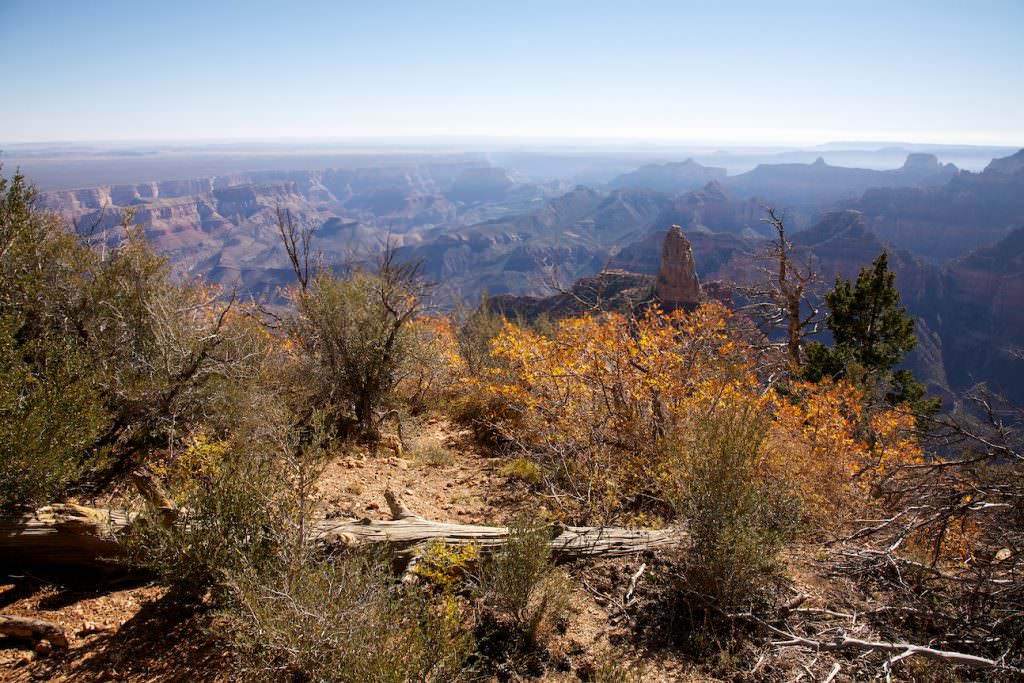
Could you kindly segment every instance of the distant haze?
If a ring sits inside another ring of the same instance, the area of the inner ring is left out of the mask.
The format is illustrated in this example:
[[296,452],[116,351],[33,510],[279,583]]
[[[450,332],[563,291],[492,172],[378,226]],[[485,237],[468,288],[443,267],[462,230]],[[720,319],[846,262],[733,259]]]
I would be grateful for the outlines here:
[[831,140],[1024,145],[1024,4],[1017,0],[974,3],[898,2],[740,2],[726,3],[565,1],[557,2],[303,2],[292,5],[258,2],[46,2],[4,0],[0,5],[0,58],[6,66],[0,105],[0,145],[26,141],[302,139],[501,136],[508,138],[580,138],[708,145],[815,145]]
[[618,144],[572,141],[449,140],[444,142],[338,143],[237,143],[233,144],[185,143],[118,144],[94,143],[0,144],[0,161],[8,172],[19,169],[43,191],[166,180],[181,180],[255,171],[308,171],[397,165],[428,162],[465,162],[511,168],[539,182],[562,179],[575,183],[599,184],[644,164],[682,161],[691,157],[702,164],[724,168],[731,176],[751,169],[759,164],[810,163],[820,156],[830,165],[884,170],[901,167],[909,152],[931,152],[942,161],[970,171],[980,171],[991,159],[1015,153],[1015,147],[926,145],[896,142],[861,145],[850,143],[817,145],[804,148],[788,147],[683,146],[670,144]]

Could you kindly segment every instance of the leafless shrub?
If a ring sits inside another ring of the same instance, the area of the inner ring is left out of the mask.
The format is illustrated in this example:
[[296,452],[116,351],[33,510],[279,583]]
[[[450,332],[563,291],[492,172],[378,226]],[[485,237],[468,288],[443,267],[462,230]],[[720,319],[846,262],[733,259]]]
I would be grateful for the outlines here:
[[1009,405],[981,386],[968,394],[969,404],[957,412],[928,419],[928,436],[935,452],[944,453],[897,469],[876,490],[888,513],[878,519],[864,520],[841,551],[840,572],[891,593],[895,608],[879,613],[880,626],[911,637],[924,638],[942,648],[978,655],[1019,667],[1024,646],[1024,455],[1022,435],[1024,411]]

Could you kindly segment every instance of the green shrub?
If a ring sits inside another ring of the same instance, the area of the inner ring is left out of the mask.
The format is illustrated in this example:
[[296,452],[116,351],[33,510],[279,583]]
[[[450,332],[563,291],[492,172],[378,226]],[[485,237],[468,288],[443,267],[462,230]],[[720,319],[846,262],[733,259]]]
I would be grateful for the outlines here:
[[280,565],[271,571],[246,572],[233,576],[231,583],[235,607],[229,612],[241,672],[261,680],[337,681],[343,683],[405,683],[409,681],[445,683],[463,678],[473,641],[462,625],[464,607],[453,598],[445,598],[434,605],[422,591],[396,581],[386,558],[365,554],[351,554],[320,562],[310,561],[291,569]]
[[690,535],[690,543],[682,559],[684,584],[687,589],[712,598],[721,606],[730,608],[755,598],[771,583],[778,569],[778,554],[782,544],[794,533],[799,516],[797,499],[787,491],[785,482],[768,480],[761,466],[762,446],[768,427],[768,417],[752,406],[735,410],[716,410],[697,423],[688,446],[689,457],[686,484],[681,505]]
[[[295,312],[286,319],[285,327],[300,353],[292,384],[298,394],[297,411],[307,407],[324,411],[339,432],[353,416],[362,436],[372,442],[378,439],[378,412],[395,399],[395,391],[414,359],[417,337],[411,324],[420,312],[424,285],[418,263],[397,263],[393,246],[388,244],[375,272],[354,266],[337,274],[326,268],[313,273],[296,268],[299,288],[291,293]],[[282,219],[281,229],[283,236],[295,229]],[[293,256],[297,247],[286,238],[285,243]],[[308,259],[308,252],[295,258]]]
[[[19,345],[13,336],[13,330],[19,326],[6,317],[0,319],[0,508],[24,504],[40,505],[57,499],[97,458],[94,444],[108,422],[97,387],[89,377],[88,363],[74,347],[57,340],[39,340]],[[26,359],[35,357],[35,363]]]
[[396,683],[458,680],[471,647],[471,638],[461,626],[464,606],[449,595],[433,604],[425,592],[396,580],[387,558],[365,553],[324,557],[313,541],[310,524],[316,500],[315,483],[326,460],[327,433],[320,413],[314,413],[309,427],[297,428],[267,400],[250,407],[251,419],[240,425],[230,438],[219,441],[200,435],[163,469],[170,498],[177,503],[176,517],[170,520],[159,510],[150,510],[138,520],[127,541],[133,560],[156,571],[163,581],[194,597],[208,590],[230,625],[229,633],[241,674],[261,680],[338,681]]
[[484,373],[487,368],[495,367],[501,362],[491,354],[491,343],[495,336],[500,332],[506,321],[505,317],[493,310],[485,293],[481,297],[478,305],[469,315],[463,315],[463,321],[456,334],[459,351],[465,363],[467,371],[471,376],[478,376]]
[[512,479],[520,480],[532,486],[539,485],[543,476],[539,465],[534,461],[524,457],[518,457],[501,467],[499,471],[502,475]]
[[569,587],[567,578],[563,572],[554,566],[550,545],[550,526],[520,518],[510,523],[507,544],[484,560],[480,568],[478,593],[485,611],[484,618],[513,648],[528,649],[539,647],[565,617],[569,608]]
[[89,284],[82,276],[90,262],[89,255],[62,226],[57,216],[36,210],[36,193],[19,173],[8,179],[0,176],[0,508],[24,504],[48,503],[61,495],[95,461],[96,443],[110,426],[101,384],[81,334],[70,322],[83,304],[83,292]]
[[318,417],[311,432],[305,434],[291,426],[285,415],[276,412],[272,406],[263,401],[252,409],[250,418],[226,440],[212,443],[199,437],[166,468],[168,495],[177,504],[176,517],[170,521],[164,512],[150,507],[133,525],[127,541],[133,562],[152,569],[168,583],[189,594],[222,587],[227,577],[242,571],[260,572],[265,565],[281,564],[299,565],[307,561],[311,552],[309,523],[315,502],[315,481],[326,459],[326,434]]
[[217,291],[173,281],[167,261],[154,253],[126,214],[120,229],[125,239],[113,249],[99,248],[92,237],[71,233],[57,215],[37,209],[35,192],[18,173],[10,180],[0,177],[0,366],[0,506],[52,501],[97,463],[97,454],[127,459],[170,444],[200,423],[215,422],[231,409],[260,368],[266,343],[244,316],[234,316],[231,305],[215,303]]

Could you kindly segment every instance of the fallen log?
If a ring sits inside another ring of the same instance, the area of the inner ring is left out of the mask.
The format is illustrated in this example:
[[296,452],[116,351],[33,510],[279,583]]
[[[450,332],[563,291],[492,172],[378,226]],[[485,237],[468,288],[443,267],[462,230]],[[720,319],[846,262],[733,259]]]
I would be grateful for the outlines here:
[[[127,511],[105,510],[69,504],[47,506],[25,515],[0,517],[0,565],[61,567],[103,564],[105,559],[124,555],[119,541],[135,516]],[[426,542],[437,541],[452,544],[475,544],[485,553],[507,542],[509,530],[503,527],[451,523],[424,519],[409,512],[393,493],[389,492],[386,497],[393,516],[391,520],[350,519],[344,520],[316,520],[310,525],[313,540],[328,549],[368,546],[377,544],[389,546],[398,559],[408,561]],[[675,546],[685,540],[685,534],[678,530],[636,530],[614,527],[556,527],[552,528],[551,550],[556,561],[566,562],[584,559],[623,556]]]
[[0,615],[0,635],[19,638],[29,638],[37,640],[47,640],[53,646],[64,648],[68,648],[68,641],[62,629],[57,625],[49,621],[29,617],[10,615]]
[[10,567],[92,567],[105,564],[101,559],[117,557],[124,552],[117,538],[129,525],[133,515],[123,511],[107,510],[71,504],[53,504],[25,514],[0,516],[0,565]]
[[[314,536],[325,545],[351,547],[375,544],[389,544],[398,555],[409,555],[425,543],[435,541],[458,545],[473,544],[485,552],[501,546],[507,541],[509,533],[507,527],[497,527],[446,523],[414,517],[404,517],[396,520],[372,520],[317,522],[314,526]],[[618,557],[677,545],[682,539],[681,533],[670,530],[634,530],[610,527],[561,527],[550,543],[553,555],[558,562],[601,557]]]

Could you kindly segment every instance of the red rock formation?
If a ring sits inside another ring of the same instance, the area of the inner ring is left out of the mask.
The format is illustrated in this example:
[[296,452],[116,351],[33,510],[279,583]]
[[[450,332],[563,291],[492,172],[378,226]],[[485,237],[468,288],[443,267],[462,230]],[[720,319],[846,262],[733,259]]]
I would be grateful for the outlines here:
[[691,246],[679,225],[673,225],[666,236],[663,246],[661,260],[655,283],[655,295],[666,309],[672,309],[680,307],[691,308],[697,305],[701,298],[701,288],[697,275]]

